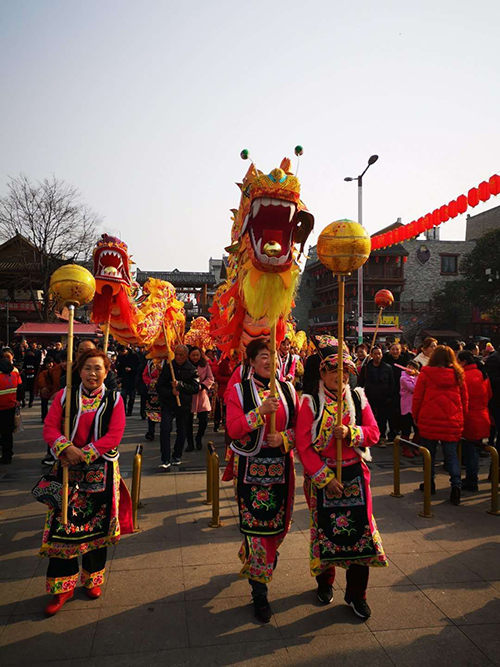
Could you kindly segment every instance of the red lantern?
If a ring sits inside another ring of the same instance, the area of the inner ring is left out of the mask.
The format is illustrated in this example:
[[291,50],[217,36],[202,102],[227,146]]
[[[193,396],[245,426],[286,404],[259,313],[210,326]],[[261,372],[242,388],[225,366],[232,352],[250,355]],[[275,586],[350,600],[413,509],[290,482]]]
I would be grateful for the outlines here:
[[387,233],[387,245],[390,246],[394,244],[394,233],[391,231]]
[[433,225],[432,222],[431,214],[429,213],[424,217],[425,226],[424,230],[427,230],[431,229]]
[[415,237],[417,233],[416,230],[417,223],[416,221],[412,221],[408,226],[407,239],[411,239]]
[[394,302],[394,296],[389,290],[383,289],[378,291],[375,295],[374,300],[377,307],[381,308],[385,308],[391,306]]
[[448,221],[450,216],[448,208],[450,208],[448,206],[444,205],[440,207],[439,212],[439,220],[442,224],[443,223]]
[[500,194],[500,176],[499,176],[495,174],[489,180],[489,187],[491,195],[495,196],[499,194]]
[[465,213],[468,207],[468,203],[467,198],[465,195],[461,195],[456,199],[457,203],[458,213],[461,214]]
[[434,227],[438,226],[441,222],[440,213],[440,209],[435,209],[432,214],[431,216],[433,227]]
[[471,188],[468,193],[467,199],[470,206],[474,207],[478,205],[479,203],[479,199],[478,192],[477,188]]
[[447,207],[449,217],[454,218],[458,215],[458,205],[456,200],[451,200],[453,201],[450,201]]
[[376,263],[378,263],[380,258],[377,254],[377,256],[375,258]]
[[407,256],[403,256],[403,261],[405,264],[408,260],[408,257]]
[[489,185],[486,181],[483,181],[478,187],[478,195],[480,200],[484,202],[488,200],[490,198],[490,194]]
[[420,234],[425,231],[425,221],[424,217],[422,217],[418,219],[417,224],[417,233]]

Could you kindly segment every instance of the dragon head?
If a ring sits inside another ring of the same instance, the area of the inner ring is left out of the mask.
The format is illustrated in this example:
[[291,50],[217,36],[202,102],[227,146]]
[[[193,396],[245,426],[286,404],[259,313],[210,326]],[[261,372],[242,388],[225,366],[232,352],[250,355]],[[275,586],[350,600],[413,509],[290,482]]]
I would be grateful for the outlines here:
[[94,270],[94,274],[96,281],[96,289],[98,293],[102,293],[102,289],[106,285],[110,286],[115,294],[119,291],[121,284],[129,289],[132,285],[132,281],[130,273],[130,265],[131,261],[126,244],[118,238],[103,234],[96,246],[93,254]]
[[294,260],[294,243],[300,243],[302,252],[305,243],[314,225],[314,218],[300,199],[300,181],[291,171],[291,164],[289,158],[284,158],[279,168],[275,168],[267,175],[258,170],[251,164],[242,183],[238,184],[242,192],[240,206],[235,214],[232,232],[232,247],[246,252],[253,266],[261,272],[272,273],[281,273],[289,270]]

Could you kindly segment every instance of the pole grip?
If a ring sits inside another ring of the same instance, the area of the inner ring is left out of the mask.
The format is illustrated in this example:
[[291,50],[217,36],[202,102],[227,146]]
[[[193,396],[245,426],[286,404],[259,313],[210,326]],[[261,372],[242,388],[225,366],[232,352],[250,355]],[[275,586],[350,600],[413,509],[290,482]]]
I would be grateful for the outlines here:
[[393,448],[393,491],[390,495],[397,498],[403,497],[400,490],[400,436],[398,436],[394,439]]
[[104,345],[103,350],[107,355],[109,345],[110,329],[110,319],[111,315],[105,324],[104,333]]

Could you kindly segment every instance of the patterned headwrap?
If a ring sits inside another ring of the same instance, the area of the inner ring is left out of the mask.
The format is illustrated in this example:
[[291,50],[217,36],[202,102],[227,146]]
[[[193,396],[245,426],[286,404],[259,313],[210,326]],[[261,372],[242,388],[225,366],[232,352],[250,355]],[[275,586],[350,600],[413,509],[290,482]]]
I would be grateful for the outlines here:
[[[331,354],[322,360],[319,367],[320,371],[333,371],[337,370],[339,357],[338,353],[334,353],[336,354]],[[353,374],[357,374],[356,367],[353,361],[349,355],[344,353],[343,356],[343,367],[351,373]]]

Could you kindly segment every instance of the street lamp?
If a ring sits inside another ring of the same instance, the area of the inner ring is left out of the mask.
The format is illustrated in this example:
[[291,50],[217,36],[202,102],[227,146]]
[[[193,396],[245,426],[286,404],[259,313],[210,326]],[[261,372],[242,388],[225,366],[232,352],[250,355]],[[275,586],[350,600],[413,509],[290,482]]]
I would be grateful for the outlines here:
[[[371,165],[372,165],[378,160],[379,156],[377,155],[372,155],[368,160],[367,166],[361,174],[357,177],[345,177],[344,180],[348,182],[357,181],[358,185],[358,220],[359,224],[363,225],[362,196],[363,177]],[[358,296],[358,343],[363,343],[363,265],[358,270],[357,282]]]

